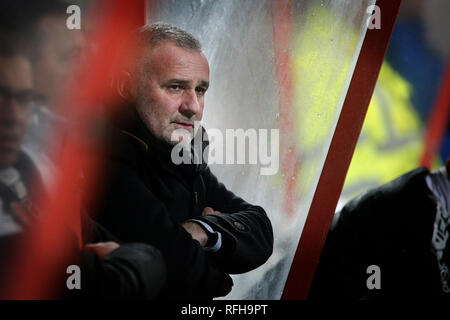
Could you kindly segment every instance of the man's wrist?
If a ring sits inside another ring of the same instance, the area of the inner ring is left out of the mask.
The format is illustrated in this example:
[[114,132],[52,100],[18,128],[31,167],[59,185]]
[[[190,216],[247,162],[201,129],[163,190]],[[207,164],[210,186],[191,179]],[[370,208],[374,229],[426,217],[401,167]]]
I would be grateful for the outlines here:
[[195,219],[190,219],[189,222],[197,223],[204,231],[208,238],[206,242],[205,241],[204,249],[210,252],[216,252],[221,248],[222,244],[222,237],[221,233],[213,230],[211,226],[207,223],[203,221]]
[[188,220],[190,221],[187,221],[182,225],[185,229],[191,235],[194,240],[198,241],[201,246],[204,248],[208,241],[208,235],[204,228],[199,223],[192,221]]

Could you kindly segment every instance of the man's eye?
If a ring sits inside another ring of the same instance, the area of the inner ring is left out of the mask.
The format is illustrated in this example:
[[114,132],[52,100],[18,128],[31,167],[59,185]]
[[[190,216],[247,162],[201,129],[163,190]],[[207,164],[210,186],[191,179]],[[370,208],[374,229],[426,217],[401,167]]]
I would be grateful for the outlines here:
[[182,89],[180,85],[171,85],[170,84],[169,89],[176,91],[178,91]]
[[196,90],[197,93],[202,95],[205,94],[206,90],[205,88],[201,87],[197,87]]

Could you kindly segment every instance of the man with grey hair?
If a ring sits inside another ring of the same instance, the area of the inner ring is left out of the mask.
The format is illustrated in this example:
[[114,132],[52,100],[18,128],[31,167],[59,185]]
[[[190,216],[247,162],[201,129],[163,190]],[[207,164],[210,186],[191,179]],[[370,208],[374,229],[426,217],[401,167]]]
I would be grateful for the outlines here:
[[[205,133],[203,128],[193,124],[202,119],[205,95],[209,85],[209,65],[198,40],[188,33],[176,27],[161,22],[140,28],[132,40],[138,49],[129,59],[133,62],[117,81],[117,90],[123,105],[124,118],[128,119],[127,123],[115,124],[121,129],[111,154],[104,192],[96,207],[95,218],[122,241],[137,241],[154,245],[162,252],[167,264],[167,282],[161,298],[175,298],[208,299],[225,295],[231,290],[232,281],[229,275],[251,271],[264,263],[273,251],[273,236],[271,224],[263,208],[248,203],[231,192],[218,180],[205,163],[176,165],[170,157],[174,146],[181,143],[193,149],[195,135]],[[204,140],[202,152],[209,144]],[[176,139],[172,139],[176,133],[181,133]]]

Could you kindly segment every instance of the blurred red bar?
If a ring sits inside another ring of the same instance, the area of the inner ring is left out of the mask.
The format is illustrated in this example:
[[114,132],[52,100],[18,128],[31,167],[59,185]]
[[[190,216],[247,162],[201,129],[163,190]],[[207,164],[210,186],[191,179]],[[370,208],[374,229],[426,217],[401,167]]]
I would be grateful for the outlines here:
[[[45,299],[58,298],[63,282],[58,281],[65,273],[74,242],[81,240],[80,219],[80,181],[81,169],[92,180],[87,192],[92,192],[100,176],[101,154],[98,150],[95,138],[89,133],[95,133],[95,125],[100,123],[97,118],[99,105],[107,106],[113,96],[110,80],[115,68],[121,68],[113,53],[118,51],[129,37],[131,31],[145,23],[145,0],[123,1],[119,0],[97,1],[93,17],[100,22],[91,40],[97,44],[97,53],[89,57],[85,64],[80,67],[78,76],[70,87],[77,89],[66,93],[62,104],[76,124],[69,133],[65,127],[61,131],[55,132],[55,136],[68,135],[58,165],[60,172],[56,176],[54,188],[50,192],[50,199],[38,201],[43,209],[36,224],[27,235],[16,254],[11,259],[10,283],[4,289],[2,298],[11,299]],[[65,226],[73,230],[72,236]],[[84,101],[80,105],[74,101]]]
[[292,16],[292,4],[291,0],[272,0],[271,5],[273,36],[273,41],[275,56],[275,74],[278,84],[279,122],[280,133],[281,137],[280,142],[280,149],[282,150],[281,169],[284,179],[284,211],[291,217],[294,211],[296,185],[296,175],[298,171],[298,160],[294,135],[294,126],[293,85],[292,62],[291,56],[292,48],[292,29],[293,25]]
[[[424,142],[424,152],[421,161],[421,165],[431,169],[434,158],[438,155],[442,140],[448,125],[450,125],[450,58],[447,63],[446,71],[443,77],[441,88],[436,98],[429,121],[428,120],[427,130]],[[447,159],[441,159],[444,161]]]
[[375,3],[380,7],[382,15],[382,28],[367,31],[348,91],[315,193],[293,262],[287,279],[282,297],[285,300],[306,299],[324,244],[344,182],[347,171],[362,127],[365,116],[378,76],[398,13],[401,0],[379,0]]

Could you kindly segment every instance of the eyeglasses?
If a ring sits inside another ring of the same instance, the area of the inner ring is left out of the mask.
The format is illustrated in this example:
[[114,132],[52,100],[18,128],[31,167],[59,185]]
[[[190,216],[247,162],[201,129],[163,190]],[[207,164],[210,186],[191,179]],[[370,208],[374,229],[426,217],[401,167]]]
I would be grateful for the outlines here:
[[8,102],[14,100],[21,107],[25,110],[31,110],[40,99],[40,96],[36,94],[33,90],[27,89],[22,90],[18,92],[14,93],[6,87],[0,85],[0,107],[4,106]]

